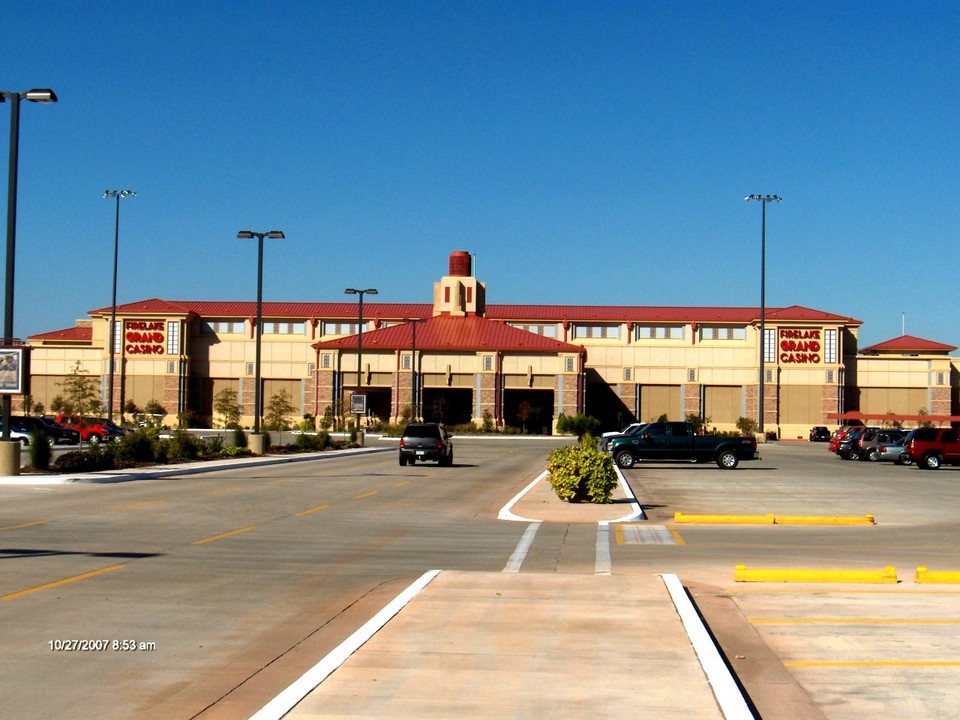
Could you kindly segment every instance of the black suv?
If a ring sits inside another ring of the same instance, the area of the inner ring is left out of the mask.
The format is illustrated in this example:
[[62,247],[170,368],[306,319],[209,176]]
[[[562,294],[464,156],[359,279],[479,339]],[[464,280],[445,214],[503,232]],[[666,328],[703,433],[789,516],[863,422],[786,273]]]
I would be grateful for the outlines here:
[[63,426],[48,418],[31,416],[11,416],[11,429],[33,435],[38,432],[45,433],[53,444],[63,444],[74,445],[80,443],[80,434],[75,430]]
[[435,461],[442,465],[450,466],[453,462],[453,447],[450,436],[442,425],[435,423],[409,423],[405,429],[399,443],[399,464],[403,466],[409,463],[413,464],[418,460],[426,460]]

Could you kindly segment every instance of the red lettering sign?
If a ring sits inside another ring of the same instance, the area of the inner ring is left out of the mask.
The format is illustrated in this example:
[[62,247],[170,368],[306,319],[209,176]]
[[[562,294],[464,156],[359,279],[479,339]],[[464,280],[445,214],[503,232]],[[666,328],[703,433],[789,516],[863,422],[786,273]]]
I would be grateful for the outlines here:
[[165,353],[165,321],[126,320],[124,324],[125,352],[130,355],[161,355]]

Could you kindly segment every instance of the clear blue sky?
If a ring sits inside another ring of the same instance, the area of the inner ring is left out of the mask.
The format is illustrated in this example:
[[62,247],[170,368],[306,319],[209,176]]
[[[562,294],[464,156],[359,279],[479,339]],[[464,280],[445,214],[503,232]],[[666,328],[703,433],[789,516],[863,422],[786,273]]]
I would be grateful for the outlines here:
[[[862,319],[861,346],[899,336],[905,314],[906,333],[960,346],[956,263],[960,224],[960,52],[960,4],[953,2],[580,2],[144,1],[90,5],[69,0],[3,2],[0,89],[54,88],[57,105],[22,104],[15,336],[65,328],[111,301],[114,204],[100,197],[105,189],[133,189],[140,195],[121,204],[119,303],[149,298],[253,300],[256,288],[256,244],[235,239],[238,229],[283,230],[288,238],[265,245],[264,300],[339,301],[344,287],[377,287],[383,302],[428,302],[452,250],[471,251],[491,303],[758,306],[761,205],[742,200],[749,193],[779,194],[785,201],[767,211],[767,305],[801,305]],[[9,105],[0,105],[0,201],[5,207]]]

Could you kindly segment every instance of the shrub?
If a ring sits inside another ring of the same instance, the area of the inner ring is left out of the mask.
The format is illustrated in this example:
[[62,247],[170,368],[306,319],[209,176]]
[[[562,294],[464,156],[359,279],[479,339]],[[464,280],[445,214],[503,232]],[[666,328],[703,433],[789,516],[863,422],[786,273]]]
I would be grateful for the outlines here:
[[120,467],[133,464],[154,462],[155,458],[154,446],[149,436],[145,432],[140,431],[125,435],[110,445],[109,449],[114,456],[116,462]]
[[589,498],[592,503],[609,503],[618,480],[611,457],[599,450],[592,438],[587,437],[585,441],[574,446],[555,449],[548,458],[548,468],[551,486],[559,498],[574,502]]
[[29,448],[29,454],[31,466],[36,470],[45,471],[49,469],[51,458],[51,445],[49,437],[42,431],[38,430],[32,436],[33,440]]
[[579,413],[574,416],[569,416],[561,413],[557,421],[557,432],[563,434],[574,434],[582,441],[583,437],[587,435],[596,435],[600,428],[600,422],[596,418]]

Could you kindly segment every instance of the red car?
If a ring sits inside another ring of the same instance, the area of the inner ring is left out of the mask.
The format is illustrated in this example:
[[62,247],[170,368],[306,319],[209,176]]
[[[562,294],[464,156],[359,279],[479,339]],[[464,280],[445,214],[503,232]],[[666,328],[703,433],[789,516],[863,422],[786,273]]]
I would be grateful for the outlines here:
[[836,453],[840,444],[851,430],[861,427],[863,423],[855,422],[854,423],[842,426],[832,433],[828,446],[829,452]]
[[956,465],[960,464],[960,431],[950,428],[919,428],[909,432],[904,441],[904,453],[921,469],[939,469],[944,464]]
[[55,421],[59,424],[79,432],[81,441],[85,441],[94,444],[104,441],[111,441],[122,435],[116,430],[94,418],[88,418],[75,415],[60,414],[56,416]]

